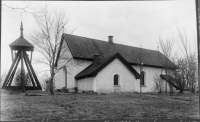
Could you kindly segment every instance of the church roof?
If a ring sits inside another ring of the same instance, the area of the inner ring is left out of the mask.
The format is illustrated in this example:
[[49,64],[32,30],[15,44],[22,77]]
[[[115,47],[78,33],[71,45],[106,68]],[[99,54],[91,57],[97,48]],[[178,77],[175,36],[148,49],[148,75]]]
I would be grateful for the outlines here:
[[[166,57],[161,53],[158,51],[141,48],[114,43],[110,43],[105,41],[83,37],[67,34],[63,34],[63,38],[65,38],[61,40],[66,40],[68,46],[71,52],[74,59],[90,60],[93,61],[93,55],[98,54],[103,58],[108,57],[117,53],[117,52],[121,54],[119,55],[122,55],[126,61],[133,65],[135,65],[143,63],[144,66],[160,67],[164,67],[166,63],[163,62],[166,61],[168,62],[168,65],[166,66],[165,67],[171,68],[175,68],[175,64],[172,62]],[[57,65],[58,60],[58,56],[57,58],[56,65]],[[58,55],[59,57],[59,52]],[[142,57],[141,55],[142,53]]]
[[139,79],[139,75],[137,71],[118,53],[117,53],[112,56],[107,57],[97,62],[94,62],[90,65],[75,76],[75,79],[82,79],[88,77],[95,77],[98,73],[100,71],[109,64],[115,59],[118,58],[127,68],[132,74],[133,72],[133,76],[134,74],[136,78]]
[[34,47],[34,46],[23,37],[23,26],[21,21],[21,26],[20,31],[21,29],[21,33],[20,37],[10,44],[9,45],[11,49],[16,50],[20,49],[22,47],[27,51],[33,51]]

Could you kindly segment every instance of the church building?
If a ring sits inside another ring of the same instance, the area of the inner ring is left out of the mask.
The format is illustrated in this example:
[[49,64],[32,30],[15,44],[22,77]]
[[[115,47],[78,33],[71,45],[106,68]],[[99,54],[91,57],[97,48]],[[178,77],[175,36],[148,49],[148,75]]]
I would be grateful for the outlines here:
[[[60,45],[56,61],[56,67],[58,71],[55,77],[55,85],[56,89],[68,89],[69,91],[78,90],[78,92],[91,91],[100,93],[123,92],[155,92],[155,76],[165,75],[164,69],[166,68],[172,71],[176,67],[174,63],[158,51],[140,48],[121,44],[114,43],[113,35],[108,37],[108,41],[104,41],[83,37],[67,34],[63,34]],[[166,89],[166,81],[163,80],[163,89]],[[169,88],[167,84],[167,89],[169,92]],[[166,61],[168,65],[166,67]]]

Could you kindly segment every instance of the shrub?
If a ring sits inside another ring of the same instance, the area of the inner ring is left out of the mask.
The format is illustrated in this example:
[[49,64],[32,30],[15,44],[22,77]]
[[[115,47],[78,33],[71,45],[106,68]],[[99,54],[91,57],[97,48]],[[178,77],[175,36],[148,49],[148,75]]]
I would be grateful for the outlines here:
[[[19,70],[21,69],[17,70],[16,75],[14,79],[15,86],[21,86],[22,85],[21,82],[21,70]],[[32,85],[30,77],[28,73],[25,73],[25,86],[31,86]]]
[[160,95],[162,93],[163,89],[163,82],[159,75],[155,75],[154,78],[154,91],[157,91]]

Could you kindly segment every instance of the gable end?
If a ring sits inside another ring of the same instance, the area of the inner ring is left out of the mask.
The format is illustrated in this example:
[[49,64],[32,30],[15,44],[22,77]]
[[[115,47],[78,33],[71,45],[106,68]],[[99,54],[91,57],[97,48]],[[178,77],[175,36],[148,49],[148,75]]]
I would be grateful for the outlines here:
[[[118,58],[128,69],[135,77],[137,79],[141,78],[140,77],[139,73],[122,57],[119,53],[116,53],[114,56],[110,57],[104,62],[101,62],[103,63],[97,66],[94,66],[94,63],[92,64],[82,71],[75,76],[75,79],[81,79],[89,77],[95,77],[98,73],[99,72],[105,67],[109,64],[115,59]],[[89,70],[94,70],[90,72]]]

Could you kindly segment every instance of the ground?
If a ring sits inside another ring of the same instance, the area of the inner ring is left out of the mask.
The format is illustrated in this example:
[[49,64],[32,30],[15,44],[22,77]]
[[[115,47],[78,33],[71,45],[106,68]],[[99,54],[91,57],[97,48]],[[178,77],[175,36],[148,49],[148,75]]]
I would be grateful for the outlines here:
[[[26,92],[27,96],[23,93],[10,92],[3,90],[5,91],[1,91],[1,120],[35,121],[46,121],[79,120],[91,120],[114,119],[176,119],[198,119],[198,96],[196,95],[193,96],[193,100],[190,104],[188,100],[189,96],[187,95],[178,95],[171,96],[167,95],[147,94],[127,93],[99,95],[97,94],[88,94],[64,93],[60,93],[56,92],[54,96],[44,92]],[[40,96],[28,96],[30,95],[42,95]]]

